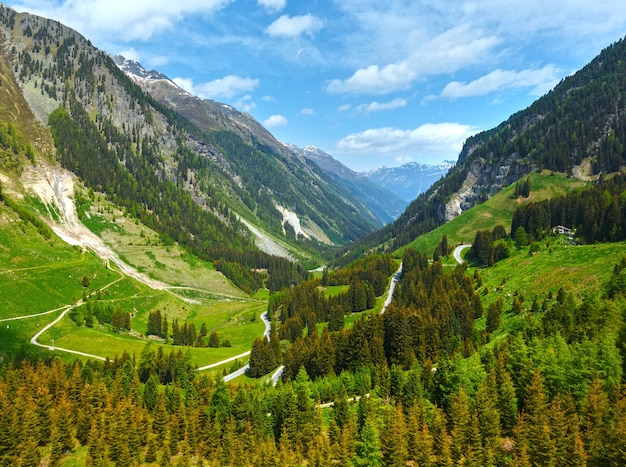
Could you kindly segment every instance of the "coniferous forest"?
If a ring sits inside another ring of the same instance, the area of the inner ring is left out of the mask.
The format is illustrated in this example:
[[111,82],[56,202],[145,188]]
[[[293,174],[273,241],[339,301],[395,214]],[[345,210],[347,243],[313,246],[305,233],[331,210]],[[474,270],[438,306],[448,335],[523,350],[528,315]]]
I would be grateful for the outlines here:
[[[481,275],[466,275],[463,265],[446,274],[438,261],[429,266],[427,257],[408,249],[403,256],[404,270],[397,299],[386,312],[357,320],[352,328],[318,333],[313,326],[304,339],[297,336],[284,357],[285,375],[277,387],[254,384],[229,385],[197,373],[182,350],[167,355],[148,344],[139,356],[124,354],[111,361],[64,364],[60,360],[4,362],[0,378],[0,462],[4,465],[38,465],[43,457],[56,466],[70,453],[81,451],[86,465],[136,465],[143,462],[164,465],[447,465],[620,465],[626,462],[626,387],[623,381],[626,344],[626,328],[623,317],[626,306],[626,257],[616,265],[602,295],[591,296],[580,302],[562,290],[538,310],[525,303],[525,313],[536,314],[529,325],[515,330],[505,339],[489,344],[491,329],[477,330],[476,318],[503,304],[483,310],[478,292]],[[278,363],[281,352],[275,344],[272,363]],[[255,342],[251,366],[259,349]]]
[[[0,354],[0,466],[260,466],[437,467],[615,466],[626,465],[626,128],[626,41],[615,42],[581,71],[563,80],[555,89],[496,128],[468,138],[455,168],[419,198],[394,222],[373,233],[377,221],[339,185],[325,181],[322,170],[271,143],[226,126],[202,130],[143,91],[105,54],[58,22],[14,12],[0,4],[0,27],[8,45],[0,62],[0,119],[8,107],[11,122],[0,121],[0,252],[14,268],[0,267],[3,288],[47,293],[43,304],[28,302],[19,313],[0,302],[2,329],[24,341]],[[91,190],[131,221],[144,248],[157,246],[175,258],[197,287],[150,288],[87,251],[65,245],[55,238],[58,212],[21,188],[22,173],[39,163],[77,175],[78,197]],[[410,246],[414,240],[444,223],[452,200],[471,177],[478,180],[458,203],[465,212],[512,184],[511,196],[497,207],[506,221],[483,222],[497,212],[493,205],[473,218],[463,243],[473,242],[463,259],[442,228],[428,253]],[[588,170],[580,184],[555,196],[536,197],[532,176],[551,177],[543,169],[574,178],[584,161]],[[60,347],[85,336],[132,344],[135,352],[121,351],[112,359]],[[291,247],[283,258],[259,250],[247,222]],[[21,85],[46,100],[51,111],[37,125],[24,97],[17,99]],[[281,210],[292,213],[320,238],[296,230]],[[224,362],[242,369],[249,352],[248,372],[231,382]],[[246,352],[214,363],[232,344]],[[48,273],[69,290],[65,298],[53,282],[40,279]],[[304,264],[323,261],[329,265],[309,272]],[[58,270],[44,269],[57,260],[72,264]],[[202,289],[208,277],[225,290]],[[42,269],[37,285],[22,278]],[[197,362],[205,358],[212,363],[199,370]],[[176,295],[170,290],[187,288],[188,295]],[[268,327],[262,336],[258,314]],[[239,343],[239,328],[248,333]]]

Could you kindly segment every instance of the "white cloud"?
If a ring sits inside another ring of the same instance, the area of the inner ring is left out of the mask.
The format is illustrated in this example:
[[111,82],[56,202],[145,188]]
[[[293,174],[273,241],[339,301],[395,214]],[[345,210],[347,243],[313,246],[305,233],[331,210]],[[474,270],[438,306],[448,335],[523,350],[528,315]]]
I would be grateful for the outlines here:
[[189,92],[197,96],[205,98],[224,98],[229,99],[236,95],[254,90],[260,83],[258,79],[246,78],[233,75],[229,75],[206,83],[194,84],[191,79],[179,78],[174,78],[173,81],[178,85]]
[[458,156],[464,141],[470,136],[475,133],[476,129],[469,126],[456,123],[446,123],[432,124],[428,123],[414,129],[400,129],[388,127],[369,129],[359,133],[350,134],[336,143],[333,153],[348,155],[368,156],[377,157],[384,156],[396,159],[409,157],[413,159],[435,160],[454,159]]
[[355,112],[360,113],[371,113],[381,111],[392,110],[398,108],[407,106],[407,99],[397,98],[389,102],[384,103],[380,103],[375,101],[369,104],[361,104],[355,108]]
[[299,115],[310,116],[316,115],[315,114],[315,110],[311,108],[303,108],[299,111]]
[[130,48],[130,49],[119,52],[119,54],[128,60],[136,61],[137,62],[141,62],[139,53],[133,48]]
[[257,0],[257,3],[269,11],[273,12],[280,11],[284,8],[286,4],[286,0]]
[[263,123],[263,125],[268,128],[287,125],[288,123],[287,119],[284,116],[280,115],[273,115],[266,119]]
[[352,107],[352,105],[350,104],[343,104],[339,106],[338,109],[339,112],[344,112],[349,111]]
[[112,35],[121,40],[147,40],[158,33],[171,29],[183,16],[198,14],[209,14],[219,10],[230,4],[233,0],[110,0],[64,0],[60,2],[44,2],[29,0],[24,0],[13,7],[21,11],[26,10],[47,17],[55,19],[75,29],[92,40]]
[[500,41],[496,36],[484,36],[481,31],[471,30],[467,24],[451,28],[416,48],[407,58],[382,66],[375,64],[358,70],[350,77],[344,80],[334,79],[327,85],[326,89],[328,93],[377,94],[384,94],[394,91],[406,89],[415,81],[425,76],[447,73],[451,73],[470,65],[483,62],[490,52]]
[[250,112],[256,109],[256,104],[252,100],[252,96],[248,94],[242,97],[232,104],[233,106],[239,110],[245,112]]
[[148,66],[153,67],[157,67],[165,65],[169,63],[170,59],[169,57],[163,56],[153,56],[148,59],[147,64]]
[[178,85],[181,88],[190,93],[194,94],[194,88],[193,81],[192,79],[176,77],[171,80]]
[[286,36],[284,37],[297,37],[303,34],[313,34],[323,27],[321,20],[310,14],[306,14],[308,15],[296,16],[283,15],[272,23],[265,31],[272,37]]
[[559,80],[559,70],[552,65],[548,65],[540,69],[528,69],[520,71],[514,71],[497,69],[488,74],[468,83],[454,81],[447,84],[441,93],[441,96],[454,99],[457,98],[485,95],[495,91],[516,88],[533,87],[532,93],[536,95],[542,95],[556,85]]

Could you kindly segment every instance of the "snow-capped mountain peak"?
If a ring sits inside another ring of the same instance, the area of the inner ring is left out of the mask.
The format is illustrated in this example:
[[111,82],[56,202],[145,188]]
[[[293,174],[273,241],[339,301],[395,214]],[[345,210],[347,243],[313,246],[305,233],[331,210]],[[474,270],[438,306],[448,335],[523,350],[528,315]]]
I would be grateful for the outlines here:
[[438,164],[424,164],[417,162],[410,162],[401,166],[389,168],[383,165],[362,175],[395,193],[399,197],[407,201],[411,201],[416,198],[419,194],[425,191],[435,182],[446,174],[456,164],[451,161],[444,161]]
[[142,78],[146,79],[155,80],[164,80],[171,81],[167,76],[155,70],[147,70],[139,63],[135,61],[127,59],[121,55],[116,55],[113,59],[117,66],[123,71],[128,74]]

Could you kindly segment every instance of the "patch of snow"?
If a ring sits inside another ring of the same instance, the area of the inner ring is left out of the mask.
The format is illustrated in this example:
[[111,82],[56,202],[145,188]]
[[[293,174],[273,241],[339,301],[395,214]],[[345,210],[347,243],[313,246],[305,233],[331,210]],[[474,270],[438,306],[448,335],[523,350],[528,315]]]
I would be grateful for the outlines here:
[[289,223],[295,231],[296,235],[300,235],[305,238],[310,239],[310,235],[304,231],[301,225],[300,220],[298,216],[295,212],[276,204],[277,210],[282,214],[283,218],[283,222]]

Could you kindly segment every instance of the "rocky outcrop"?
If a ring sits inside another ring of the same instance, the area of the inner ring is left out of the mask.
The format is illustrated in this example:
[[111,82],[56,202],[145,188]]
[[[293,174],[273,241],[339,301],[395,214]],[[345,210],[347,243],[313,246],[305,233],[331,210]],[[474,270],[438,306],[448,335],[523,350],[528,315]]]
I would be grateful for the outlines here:
[[466,177],[461,187],[448,201],[442,214],[445,222],[450,221],[465,211],[490,198],[500,191],[521,178],[534,168],[530,165],[521,164],[518,154],[514,153],[503,159],[501,163],[494,164],[487,161],[483,158],[479,158],[472,161]]

